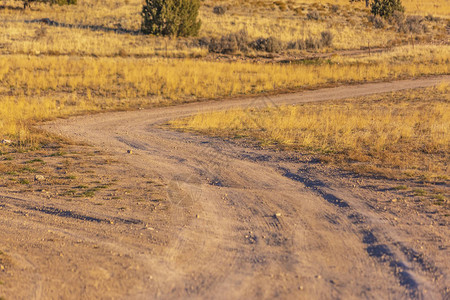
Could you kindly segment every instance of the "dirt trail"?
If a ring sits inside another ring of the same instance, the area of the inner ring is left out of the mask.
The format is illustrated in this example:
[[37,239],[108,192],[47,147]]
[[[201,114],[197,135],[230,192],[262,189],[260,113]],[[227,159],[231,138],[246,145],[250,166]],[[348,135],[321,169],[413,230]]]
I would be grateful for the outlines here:
[[[132,112],[109,113],[72,118],[45,125],[46,130],[92,144],[108,152],[122,162],[118,175],[126,183],[139,178],[157,179],[165,183],[164,192],[169,204],[166,210],[147,212],[132,202],[128,213],[120,215],[110,206],[77,205],[32,197],[0,196],[0,247],[18,267],[12,277],[18,284],[4,291],[7,298],[82,298],[173,299],[177,298],[236,299],[256,298],[323,299],[337,298],[350,299],[448,299],[450,282],[449,273],[449,226],[418,226],[428,221],[427,216],[405,212],[398,214],[394,223],[388,210],[375,208],[370,194],[334,173],[290,157],[286,154],[248,148],[214,139],[164,130],[159,125],[171,119],[206,111],[239,107],[257,107],[339,99],[434,85],[450,77],[443,77],[339,87],[278,96],[214,101]],[[374,197],[384,197],[377,192]]]

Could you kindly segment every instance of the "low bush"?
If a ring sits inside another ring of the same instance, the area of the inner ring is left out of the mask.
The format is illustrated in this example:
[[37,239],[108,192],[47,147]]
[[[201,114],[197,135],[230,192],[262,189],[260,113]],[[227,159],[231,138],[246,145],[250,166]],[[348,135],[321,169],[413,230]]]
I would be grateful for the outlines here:
[[427,21],[434,22],[438,22],[442,19],[441,18],[437,17],[435,17],[431,14],[428,14],[425,18]]
[[309,11],[307,14],[307,19],[310,20],[319,20],[320,18],[320,13],[318,11],[314,10],[315,11]]
[[[227,54],[234,53],[238,51],[242,51],[244,52],[248,51],[249,40],[248,33],[244,30],[243,30],[236,33],[232,33],[221,37],[222,38],[210,38],[208,48],[210,52]],[[207,42],[207,40],[203,38],[203,42]]]
[[425,33],[429,30],[428,29],[427,25],[423,23],[424,19],[418,16],[407,16],[403,23],[398,24],[398,31],[404,33],[409,33],[420,34]]
[[387,19],[390,24],[395,25],[401,24],[405,21],[406,17],[404,13],[399,11],[396,11]]
[[336,14],[339,10],[339,5],[332,5],[330,9],[331,11],[332,12]]
[[213,13],[217,15],[224,15],[226,12],[226,8],[222,6],[215,6],[213,9]]
[[321,32],[321,40],[324,47],[330,47],[332,45],[333,37],[334,39],[333,34],[329,31],[325,31]]
[[322,31],[320,37],[314,37],[310,36],[305,39],[301,39],[289,42],[287,45],[287,49],[294,50],[316,50],[325,47],[331,47],[333,42],[333,35],[331,32],[327,31]]
[[369,20],[373,25],[374,27],[378,29],[382,29],[386,28],[386,24],[387,26],[385,19],[379,16],[375,16],[371,15],[369,16]]
[[258,51],[263,51],[271,53],[277,53],[283,50],[283,45],[281,41],[275,38],[271,37],[267,38],[260,38],[250,44],[250,47]]
[[312,49],[314,50],[322,48],[323,45],[321,39],[318,39],[313,37],[309,37],[305,39],[305,44],[307,49]]

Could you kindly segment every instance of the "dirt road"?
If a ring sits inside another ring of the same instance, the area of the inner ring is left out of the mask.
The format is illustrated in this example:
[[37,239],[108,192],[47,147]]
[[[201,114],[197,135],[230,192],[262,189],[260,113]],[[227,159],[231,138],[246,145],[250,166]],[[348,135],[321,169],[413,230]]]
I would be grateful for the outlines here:
[[392,202],[388,182],[361,182],[361,178],[340,172],[290,154],[248,148],[220,140],[164,130],[160,125],[168,120],[200,112],[235,107],[256,107],[338,99],[433,85],[450,78],[445,77],[348,86],[279,96],[215,101],[131,112],[110,113],[78,117],[54,122],[45,126],[46,130],[90,144],[109,153],[119,161],[115,176],[125,185],[143,189],[157,180],[160,200],[149,194],[148,201],[162,201],[152,211],[143,203],[131,200],[123,204],[128,209],[119,211],[114,204],[97,205],[6,194],[0,197],[0,249],[4,253],[3,265],[11,268],[7,283],[0,286],[0,296],[5,295],[6,299],[72,299],[112,298],[117,299],[167,299],[190,298],[215,299],[257,299],[278,297],[282,299],[446,299],[450,298],[449,223],[436,219],[431,211],[423,212],[410,205]]

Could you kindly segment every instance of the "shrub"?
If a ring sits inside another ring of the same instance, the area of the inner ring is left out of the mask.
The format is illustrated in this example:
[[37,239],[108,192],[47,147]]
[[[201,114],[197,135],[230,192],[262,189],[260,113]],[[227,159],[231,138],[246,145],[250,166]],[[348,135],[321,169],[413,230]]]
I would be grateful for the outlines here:
[[402,5],[401,0],[374,0],[371,6],[371,10],[372,14],[376,16],[377,15],[381,17],[388,18],[396,11],[400,12],[404,12],[404,8]]
[[388,19],[389,23],[393,25],[397,25],[402,24],[405,20],[405,15],[404,13],[399,11],[395,11]]
[[273,37],[268,37],[270,38],[260,38],[250,44],[250,47],[258,51],[263,51],[273,53],[277,53],[283,50],[283,45],[281,41]]
[[332,5],[330,9],[333,13],[337,13],[339,10],[339,5]]
[[305,44],[307,49],[320,49],[322,46],[323,45],[321,40],[312,37],[308,37],[307,39],[306,37]]
[[386,23],[384,19],[383,18],[379,16],[375,16],[371,15],[369,18],[369,21],[373,24],[375,28],[382,29],[384,29],[386,27]]
[[420,34],[428,31],[428,27],[423,22],[424,19],[418,16],[408,16],[405,21],[399,24],[398,25],[398,30],[399,32],[408,33]]
[[274,1],[273,4],[277,6],[278,6],[278,7],[281,11],[285,11],[287,10],[287,6],[286,3],[285,3],[282,1]]
[[428,15],[424,18],[428,21],[433,22],[439,22],[441,19],[439,17],[435,17],[431,14]]
[[[248,51],[249,40],[247,32],[243,30],[236,33],[232,33],[224,36],[218,39],[213,37],[209,42],[209,46],[208,47],[210,52],[221,53],[225,54],[234,53],[238,51]],[[203,40],[204,43],[207,40]]]
[[310,20],[318,20],[320,19],[320,15],[318,11],[314,10],[315,11],[309,11],[307,14],[307,19]]
[[142,10],[143,21],[141,27],[141,29],[144,34],[148,34],[170,36],[197,36],[200,29],[201,23],[197,18],[200,5],[200,0],[146,0]]
[[334,38],[332,33],[329,31],[324,31],[322,32],[321,33],[321,39],[323,46],[328,47],[330,47],[332,44],[333,38]]
[[300,39],[298,40],[292,41],[288,43],[287,48],[287,49],[291,49],[304,50],[306,49],[306,45],[305,40]]
[[299,39],[299,40],[292,41],[287,44],[287,49],[294,49],[301,50],[310,49],[314,50],[319,49],[323,47],[328,47],[332,46],[333,36],[332,32],[326,31],[322,31],[321,34],[320,38],[314,37],[309,36],[309,37],[303,40]]
[[213,8],[213,13],[217,15],[224,15],[226,12],[226,8],[221,6],[217,6]]

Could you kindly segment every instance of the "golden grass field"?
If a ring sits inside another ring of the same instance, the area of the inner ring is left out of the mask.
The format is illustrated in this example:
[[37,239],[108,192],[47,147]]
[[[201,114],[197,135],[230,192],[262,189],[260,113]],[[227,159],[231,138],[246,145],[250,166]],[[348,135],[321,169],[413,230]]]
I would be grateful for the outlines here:
[[321,155],[323,160],[336,163],[342,166],[349,167],[353,170],[386,175],[397,178],[420,177],[427,180],[448,180],[450,152],[450,88],[447,82],[435,88],[412,90],[348,100],[290,106],[270,107],[259,109],[236,109],[225,111],[206,113],[170,122],[172,128],[233,139],[244,138],[257,142],[263,147],[293,150]]
[[[363,82],[449,73],[450,52],[446,27],[449,21],[450,10],[448,1],[404,1],[407,13],[440,16],[437,21],[425,21],[430,31],[411,35],[397,32],[394,28],[377,29],[368,20],[368,11],[362,3],[350,3],[346,0],[330,1],[248,1],[244,3],[232,0],[202,2],[200,17],[203,24],[199,37],[215,37],[246,30],[251,38],[274,37],[286,43],[290,41],[316,35],[327,29],[334,34],[333,46],[314,51],[288,50],[275,54],[251,52],[228,55],[213,54],[198,44],[198,38],[167,38],[138,35],[142,0],[110,1],[79,0],[77,6],[50,6],[33,3],[31,9],[21,10],[21,1],[5,0],[0,3],[0,138],[12,139],[21,144],[34,143],[38,138],[30,132],[30,125],[40,121],[82,113],[173,104],[215,98],[309,88],[345,83]],[[382,53],[347,56],[339,51],[363,49],[369,45],[373,47],[389,47]],[[316,55],[316,51],[330,55],[324,59],[300,61],[298,60]],[[218,5],[229,8],[225,15],[216,16],[212,8]],[[59,23],[59,27],[35,21],[44,17]],[[306,14],[316,10],[322,17],[318,20],[309,20]],[[294,61],[290,64],[276,63],[276,60]]]
[[[114,1],[79,0],[76,6],[50,6],[34,4],[31,10],[22,11],[16,9],[21,7],[21,1],[6,0],[0,11],[2,19],[0,23],[0,54],[28,54],[117,56],[157,56],[180,57],[204,57],[209,52],[197,45],[193,39],[174,39],[154,38],[133,34],[140,29],[142,0]],[[333,49],[352,49],[364,47],[385,47],[407,43],[411,36],[392,30],[377,29],[367,20],[368,11],[362,3],[350,3],[346,0],[332,1],[271,1],[263,0],[243,2],[229,0],[225,1],[204,1],[199,14],[203,24],[200,37],[210,36],[217,37],[242,30],[246,30],[252,39],[271,36],[286,42],[319,34],[323,31],[327,30],[334,34]],[[414,35],[418,40],[437,41],[448,39],[445,29],[450,13],[450,6],[447,1],[404,1],[408,13],[426,15],[442,16],[443,20],[436,22],[426,22],[430,32]],[[225,15],[218,16],[212,12],[215,5],[221,5],[229,9]],[[64,26],[50,26],[34,21],[45,18],[61,23]],[[320,20],[308,20],[307,15],[308,11],[317,11],[321,16]],[[332,6],[338,4],[338,10],[334,13]],[[113,31],[118,29],[123,31],[119,34]]]
[[125,109],[158,105],[166,105],[212,98],[251,94],[280,90],[308,88],[339,83],[361,82],[419,76],[433,74],[449,74],[449,47],[424,46],[414,48],[406,47],[392,52],[356,58],[334,57],[328,61],[311,64],[257,64],[245,62],[230,63],[193,60],[136,59],[128,58],[84,58],[12,55],[0,57],[0,88],[2,92],[0,110],[0,130],[4,135],[17,136],[20,141],[26,141],[29,137],[27,128],[31,122],[90,111],[98,111],[108,109]]

